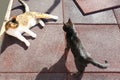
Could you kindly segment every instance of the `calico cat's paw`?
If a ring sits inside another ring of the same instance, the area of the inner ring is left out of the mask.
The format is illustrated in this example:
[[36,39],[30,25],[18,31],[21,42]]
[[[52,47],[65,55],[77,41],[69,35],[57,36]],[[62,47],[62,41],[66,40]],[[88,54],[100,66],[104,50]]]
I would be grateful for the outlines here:
[[28,48],[30,45],[30,44],[27,40],[25,43]]
[[31,36],[34,38],[36,38],[38,36],[35,34]]
[[54,19],[58,20],[58,16],[54,16]]
[[52,16],[53,19],[58,20],[58,16]]
[[45,23],[41,20],[39,20],[39,24],[43,27],[45,26]]

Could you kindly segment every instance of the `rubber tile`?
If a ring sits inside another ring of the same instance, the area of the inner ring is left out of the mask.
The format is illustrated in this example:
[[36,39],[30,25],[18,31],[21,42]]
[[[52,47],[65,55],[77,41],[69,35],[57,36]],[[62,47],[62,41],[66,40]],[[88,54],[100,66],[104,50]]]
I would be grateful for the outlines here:
[[[106,59],[108,62],[108,68],[106,69],[100,69],[96,67],[91,64],[88,64],[88,65],[85,69],[86,72],[120,72],[120,67],[119,69],[120,65],[119,66],[120,56],[119,54],[120,50],[120,42],[119,44],[120,38],[120,34],[118,26],[112,25],[76,25],[76,29],[78,33],[79,38],[81,39],[82,43],[85,48],[89,53],[92,57],[94,59],[99,62],[104,64]],[[75,66],[74,59],[73,54],[72,56],[71,50],[68,54],[67,58],[67,62],[66,65],[69,71],[71,72],[75,72],[77,71]]]
[[120,78],[120,74],[118,73],[84,73],[82,77],[76,78],[72,76],[68,75],[68,80],[119,80]]
[[120,7],[120,1],[118,0],[106,0],[102,1],[98,0],[91,0],[93,1],[89,0],[75,0],[78,4],[78,6],[82,9],[85,14],[90,13],[96,12],[99,11],[113,8],[118,7]]
[[37,75],[37,73],[0,73],[0,80],[35,80]]
[[29,48],[26,48],[25,44],[20,41],[17,39],[7,35],[5,37],[2,48],[2,52],[0,56],[0,72],[38,72],[38,71],[40,72],[43,68],[47,68],[48,70],[44,72],[66,72],[67,70],[66,66],[65,65],[66,61],[65,50],[64,52],[65,44],[64,33],[62,29],[62,25],[48,25],[43,28],[44,29],[39,29],[39,26],[37,26],[31,30],[37,34],[37,38],[35,39],[32,38],[26,34],[23,35],[26,37],[26,38],[31,44]]
[[66,73],[8,73],[2,74],[1,72],[0,76],[0,80],[66,80],[66,76],[67,78]]
[[65,0],[63,1],[64,5],[64,22],[67,22],[70,17],[74,23],[78,23],[91,24],[116,24],[117,23],[114,15],[112,10],[101,12],[93,14],[87,15],[82,14],[82,13],[76,5],[74,1],[72,0]]
[[[46,12],[50,14],[58,16],[59,18],[57,22],[54,22],[52,21],[48,23],[62,23],[63,21],[62,8],[62,4],[61,0],[50,0],[52,1],[46,0],[43,1],[39,0],[36,1],[32,0],[28,0],[30,1],[26,1],[26,2],[30,8],[30,11],[34,11],[43,13],[47,13]],[[15,0],[13,4],[13,9],[11,13],[11,16],[17,15],[23,13],[24,11],[24,7],[22,6],[21,5],[17,0]]]
[[117,19],[119,25],[120,23],[120,8],[114,10],[115,12],[116,17]]

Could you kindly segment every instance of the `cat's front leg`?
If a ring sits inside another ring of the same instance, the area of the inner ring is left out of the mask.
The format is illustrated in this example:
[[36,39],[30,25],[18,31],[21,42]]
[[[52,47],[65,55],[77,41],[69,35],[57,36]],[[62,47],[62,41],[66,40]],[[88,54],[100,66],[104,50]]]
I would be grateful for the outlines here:
[[39,20],[39,24],[43,27],[45,26],[45,23],[41,20]]
[[23,30],[28,34],[34,38],[36,38],[37,35],[35,33],[28,29]]
[[26,44],[27,47],[31,45],[30,44],[29,41],[24,38],[21,34],[22,33],[20,33],[17,31],[7,31],[7,34],[17,38],[18,39]]
[[28,48],[30,45],[29,41],[24,38],[21,34],[22,33],[16,32],[15,35],[16,33],[15,37],[19,39],[21,41],[25,43]]

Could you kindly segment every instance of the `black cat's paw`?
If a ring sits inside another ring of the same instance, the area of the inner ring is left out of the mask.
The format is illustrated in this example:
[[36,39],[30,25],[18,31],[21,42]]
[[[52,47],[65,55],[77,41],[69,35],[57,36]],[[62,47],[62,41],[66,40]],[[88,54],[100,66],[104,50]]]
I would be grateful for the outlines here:
[[80,74],[79,72],[74,72],[76,73],[72,73],[72,77],[77,78],[81,75]]

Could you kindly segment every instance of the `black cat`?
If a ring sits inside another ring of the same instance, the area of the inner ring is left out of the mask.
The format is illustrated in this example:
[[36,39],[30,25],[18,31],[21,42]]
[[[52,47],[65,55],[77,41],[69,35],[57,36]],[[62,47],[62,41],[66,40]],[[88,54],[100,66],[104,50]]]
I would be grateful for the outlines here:
[[[107,68],[107,64],[102,64],[98,62],[92,58],[91,58],[89,53],[86,51],[77,35],[77,34],[73,26],[74,26],[70,19],[69,19],[67,23],[64,23],[63,28],[63,29],[66,33],[66,40],[67,44],[66,49],[68,49],[69,50],[70,48],[73,54],[76,66],[76,67],[78,71],[76,74],[78,74],[78,75],[84,72],[85,68],[87,65],[88,64],[90,63],[97,67],[102,69],[106,69]],[[104,62],[107,63],[107,61]]]

